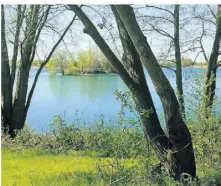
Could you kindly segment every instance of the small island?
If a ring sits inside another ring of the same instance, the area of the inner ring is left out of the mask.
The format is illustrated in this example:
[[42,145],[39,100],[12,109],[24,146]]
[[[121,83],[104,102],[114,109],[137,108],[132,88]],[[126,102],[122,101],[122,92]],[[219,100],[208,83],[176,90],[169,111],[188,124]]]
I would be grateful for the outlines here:
[[[64,75],[79,75],[100,74],[116,74],[116,72],[110,63],[107,59],[101,52],[98,48],[94,47],[89,47],[85,50],[81,50],[76,53],[72,53],[64,50],[60,50],[56,52],[45,67],[51,75],[59,74]],[[33,63],[32,67],[39,67],[41,63],[41,60],[35,60]]]

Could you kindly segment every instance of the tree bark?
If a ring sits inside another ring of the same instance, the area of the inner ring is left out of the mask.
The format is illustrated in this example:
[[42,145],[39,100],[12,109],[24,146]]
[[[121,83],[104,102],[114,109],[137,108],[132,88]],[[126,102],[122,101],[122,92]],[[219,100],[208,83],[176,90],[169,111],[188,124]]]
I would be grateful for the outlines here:
[[[43,68],[47,63],[50,59],[53,53],[64,37],[68,30],[71,26],[75,20],[75,16],[65,30],[51,50],[45,61],[43,62],[38,70],[34,80],[34,82],[29,93],[27,98],[28,84],[30,69],[35,56],[37,43],[39,39],[42,30],[47,20],[48,16],[50,12],[51,5],[48,5],[46,10],[39,16],[41,9],[41,5],[31,5],[28,10],[27,15],[24,15],[26,11],[26,5],[22,12],[21,5],[18,5],[17,22],[16,24],[15,39],[13,50],[12,64],[11,77],[10,72],[8,54],[7,47],[5,39],[5,31],[4,10],[2,5],[2,15],[1,22],[3,26],[1,31],[2,37],[2,75],[2,79],[4,79],[2,86],[2,105],[3,121],[9,125],[9,133],[13,138],[16,134],[16,130],[21,130],[24,126],[27,114],[30,104],[33,93],[39,76]],[[12,101],[13,86],[14,82],[14,78],[16,71],[16,63],[18,52],[18,48],[20,48],[21,58],[17,76],[16,80],[16,84],[15,95]],[[24,17],[26,20],[24,35],[24,39],[19,46],[19,35]],[[13,79],[13,84],[11,80],[11,79]]]
[[141,61],[139,55],[136,50],[117,12],[116,8],[112,5],[111,7],[115,17],[118,27],[120,37],[124,52],[122,59],[122,62],[128,73],[132,78],[136,86],[129,89],[132,93],[135,104],[140,116],[141,122],[145,135],[148,140],[152,145],[158,154],[166,153],[170,146],[170,143],[167,137],[161,127],[159,119],[149,90],[145,77]]
[[1,75],[2,80],[1,84],[2,98],[2,113],[4,120],[3,119],[4,122],[2,123],[4,128],[9,127],[10,127],[11,123],[12,109],[12,100],[11,81],[10,73],[9,60],[7,46],[6,42],[5,31],[5,22],[4,9],[4,5],[1,5],[1,66],[2,64]]
[[[119,15],[120,15],[121,19],[116,18],[122,43],[124,50],[124,56],[122,62],[122,64],[113,53],[98,32],[93,24],[84,13],[77,5],[69,5],[70,9],[74,11],[85,27],[84,32],[89,34],[119,74],[124,82],[132,92],[134,101],[139,112],[145,134],[148,139],[155,145],[158,152],[170,165],[170,170],[174,177],[178,178],[184,172],[189,174],[194,177],[195,175],[195,163],[190,134],[185,124],[179,111],[179,107],[178,102],[172,88],[163,73],[158,73],[159,69],[161,70],[155,58],[152,54],[152,58],[154,57],[155,61],[152,69],[152,77],[155,81],[155,86],[160,89],[159,94],[164,102],[164,111],[168,110],[170,114],[166,114],[167,125],[170,137],[169,141],[161,128],[151,96],[145,80],[144,75],[140,61],[141,53],[133,47],[137,47],[133,41],[140,38],[133,38],[125,25],[130,24],[130,18],[126,24],[122,18],[117,6],[112,7],[116,17],[117,15],[113,8],[116,8]],[[165,151],[169,152],[172,151],[171,156],[167,159]],[[146,48],[142,51],[145,55],[148,50],[152,52],[151,50]],[[149,111],[152,109],[151,115],[146,115],[148,114],[142,111]],[[144,43],[139,43],[141,48],[144,48]],[[132,12],[128,12],[125,16],[129,16]],[[128,6],[123,6],[123,11]],[[168,86],[165,91],[164,85]],[[162,76],[159,78],[157,81],[157,76]],[[131,28],[133,31],[134,27]]]
[[216,76],[218,59],[219,51],[221,36],[221,5],[218,5],[217,15],[216,24],[216,30],[213,46],[209,60],[207,71],[206,79],[204,87],[205,101],[205,112],[207,119],[211,114],[211,112],[214,100],[216,85]]
[[25,109],[26,99],[28,87],[29,74],[31,66],[32,61],[31,60],[32,50],[33,52],[34,41],[37,29],[39,11],[40,9],[40,5],[32,5],[31,8],[30,21],[28,25],[26,26],[28,27],[27,31],[29,34],[26,39],[24,45],[25,46],[21,48],[21,59],[18,76],[17,79],[16,90],[15,94],[14,101],[12,116],[12,123],[10,131],[11,135],[15,135],[15,130],[19,130],[23,128],[24,127],[25,119]]
[[13,107],[12,122],[10,130],[11,135],[15,135],[15,130],[19,130],[23,128],[24,126],[25,121],[24,116],[25,106],[27,93],[28,85],[29,74],[30,68],[32,66],[25,66],[21,65],[19,68],[19,72],[17,77],[18,79],[16,87],[16,93],[15,95]]
[[[103,53],[107,58],[116,70],[124,82],[132,93],[137,109],[140,114],[142,125],[145,135],[153,145],[160,153],[164,153],[169,146],[169,141],[162,129],[158,118],[156,112],[146,81],[143,70],[140,60],[139,56],[132,43],[129,37],[120,20],[116,18],[119,29],[119,31],[124,50],[124,55],[122,59],[122,64],[119,60],[115,55],[110,49],[99,33],[96,28],[93,24],[84,13],[77,5],[69,5],[70,9],[73,10],[80,20],[81,20],[85,27],[84,31],[91,36]],[[146,110],[146,112],[151,110],[150,115],[143,114]]]
[[132,88],[133,84],[133,80],[132,79],[127,72],[125,68],[121,63],[114,53],[111,50],[107,44],[101,36],[94,25],[93,24],[80,8],[76,5],[68,5],[72,11],[76,12],[75,13],[84,25],[84,33],[85,33],[91,36],[94,41],[95,42],[106,57],[111,63],[115,69],[118,74],[121,74],[121,77],[125,84]]
[[132,8],[128,5],[115,5],[116,8],[127,31],[142,61],[147,69],[163,105],[166,123],[167,128],[169,136],[169,139],[172,144],[172,148],[169,154],[168,161],[171,164],[170,168],[171,174],[174,178],[179,179],[183,173],[187,173],[194,177],[196,176],[196,171],[194,153],[192,143],[191,135],[182,117],[177,99],[175,94],[168,80],[159,65],[136,20],[135,15]]
[[182,74],[181,56],[180,50],[179,35],[179,5],[175,5],[174,10],[174,41],[175,51],[176,69],[176,77],[177,95],[179,104],[181,112],[184,118],[185,118],[185,106],[183,92]]
[[12,91],[13,93],[13,89],[15,77],[16,71],[16,66],[18,53],[19,43],[19,38],[20,32],[24,17],[25,9],[26,11],[26,6],[24,6],[23,12],[21,9],[22,6],[20,5],[18,5],[17,15],[17,19],[16,23],[17,22],[14,42],[13,49],[12,65],[11,68],[11,81]]

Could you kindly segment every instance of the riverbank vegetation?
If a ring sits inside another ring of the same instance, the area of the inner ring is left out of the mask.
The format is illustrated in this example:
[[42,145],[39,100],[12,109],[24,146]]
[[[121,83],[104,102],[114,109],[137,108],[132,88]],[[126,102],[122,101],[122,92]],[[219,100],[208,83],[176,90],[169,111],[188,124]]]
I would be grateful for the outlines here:
[[[14,139],[2,133],[2,154],[3,166],[2,182],[4,186],[17,185],[39,185],[37,186],[50,185],[87,185],[159,185],[171,186],[172,185],[197,185],[204,186],[217,185],[221,184],[221,176],[220,171],[221,165],[220,161],[221,155],[221,119],[220,111],[214,108],[213,114],[208,120],[202,111],[203,107],[201,102],[193,103],[189,105],[192,109],[188,116],[187,124],[193,137],[193,146],[196,158],[197,174],[197,178],[193,179],[187,177],[180,182],[175,181],[173,178],[168,178],[165,168],[161,164],[150,144],[146,139],[140,127],[140,122],[129,92],[121,92],[115,91],[117,98],[121,103],[121,111],[117,114],[115,118],[111,118],[109,122],[105,122],[103,114],[93,125],[87,126],[82,120],[78,119],[72,124],[67,124],[63,118],[59,116],[55,116],[48,128],[47,132],[40,133],[27,126],[20,131]],[[128,108],[132,114],[129,118],[125,114]],[[198,99],[202,101],[202,96],[194,94]]]
[[[33,150],[35,155],[38,150],[46,152],[66,154],[77,151],[91,152],[97,154],[97,157],[114,158],[108,165],[102,164],[98,166],[96,180],[109,185],[139,185],[172,185],[176,183],[181,184],[220,184],[220,177],[214,176],[220,169],[220,116],[215,109],[216,104],[216,82],[217,70],[221,64],[219,60],[221,33],[221,5],[216,6],[193,6],[189,7],[177,5],[165,6],[151,6],[121,5],[99,6],[71,5],[1,5],[1,16],[2,96],[2,113],[3,143],[9,162],[5,158],[5,162],[10,164],[10,152],[15,146],[30,149],[26,152]],[[116,92],[116,97],[122,101],[122,110],[116,122],[106,126],[103,119],[91,127],[78,127],[78,122],[68,126],[60,116],[54,119],[47,134],[40,134],[28,128],[25,123],[35,88],[40,74],[44,67],[48,68],[51,74],[73,75],[77,74],[110,73],[115,70],[130,92],[126,93]],[[197,103],[196,111],[192,110],[192,114],[196,113],[197,120],[188,125],[189,118],[187,107],[193,103],[184,99],[182,65],[189,64],[190,60],[180,61],[183,57],[194,51],[196,60],[201,52],[208,65],[205,80],[199,92],[195,90],[188,94],[201,93],[201,101]],[[73,37],[71,28],[76,26],[76,22],[81,23],[81,30],[93,40],[101,52],[91,47],[85,50],[79,51],[76,56],[58,49],[62,42],[67,48],[66,41]],[[174,90],[171,83],[162,70],[159,62],[167,60],[174,57],[175,69],[171,69],[175,74],[176,90]],[[163,121],[160,117],[150,91],[151,84],[146,80],[145,71],[146,69],[163,108]],[[41,52],[40,64],[31,84],[29,82],[30,69]],[[149,36],[153,34],[164,38],[158,39],[166,43],[155,42],[163,48],[154,52]],[[202,40],[209,36],[212,47],[206,52]],[[135,113],[136,118],[127,118],[123,111],[124,107],[128,108],[130,112]],[[69,22],[65,24],[56,25],[65,11],[70,13],[64,16]],[[133,169],[127,164],[121,167],[121,161],[126,159],[127,163],[132,158]],[[92,18],[93,13],[87,12],[88,8],[96,13],[101,22]],[[153,13],[160,11],[163,16],[159,17]],[[16,16],[16,21],[11,16],[14,12]],[[208,175],[216,177],[207,179]],[[15,156],[11,161],[16,161]],[[52,164],[55,158],[51,158]],[[39,176],[35,175],[38,181]],[[104,33],[108,33],[108,38]],[[68,173],[68,177],[73,175]],[[121,46],[119,51],[118,44]]]
[[66,185],[118,185],[163,185],[167,186],[178,185],[200,185],[204,186],[217,185],[221,184],[221,176],[220,171],[221,165],[220,161],[221,155],[221,128],[220,124],[221,118],[215,117],[211,118],[208,122],[199,121],[199,123],[189,123],[189,127],[192,134],[197,168],[197,178],[193,180],[187,178],[181,182],[177,182],[171,178],[168,178],[156,155],[150,146],[146,141],[144,135],[138,126],[131,118],[127,126],[123,126],[120,118],[118,124],[105,126],[102,117],[101,120],[90,127],[76,127],[80,124],[67,125],[61,117],[56,116],[50,126],[48,133],[40,134],[27,127],[20,132],[13,140],[6,136],[2,136],[2,166],[3,170],[2,175],[2,184],[6,186],[17,185],[21,185],[25,186],[32,185],[40,186],[47,185],[55,186]]

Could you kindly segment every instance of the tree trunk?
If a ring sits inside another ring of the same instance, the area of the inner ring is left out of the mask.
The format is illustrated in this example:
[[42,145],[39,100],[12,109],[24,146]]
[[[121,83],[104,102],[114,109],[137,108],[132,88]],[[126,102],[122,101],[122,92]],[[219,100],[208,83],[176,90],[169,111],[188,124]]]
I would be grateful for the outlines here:
[[[171,172],[175,178],[179,178],[182,173],[188,173],[194,177],[195,175],[195,163],[190,134],[185,124],[179,111],[179,107],[178,102],[172,88],[163,73],[161,74],[157,73],[159,65],[157,66],[153,63],[154,66],[152,75],[156,77],[160,75],[162,77],[156,82],[163,81],[160,85],[160,92],[159,94],[164,102],[164,110],[169,109],[169,114],[166,114],[166,119],[168,124],[170,140],[167,138],[160,125],[152,99],[148,88],[146,82],[139,57],[143,55],[136,51],[134,47],[134,42],[124,21],[120,22],[121,19],[117,19],[119,28],[120,35],[124,50],[124,54],[122,64],[113,53],[98,32],[93,24],[84,13],[77,5],[69,5],[70,9],[74,11],[85,27],[84,32],[90,35],[101,50],[114,67],[124,82],[132,92],[134,101],[139,112],[145,135],[152,143],[156,150],[160,155],[163,160],[167,159],[168,152],[172,152],[166,162],[169,163]],[[141,48],[145,45],[143,43],[139,43]],[[128,12],[125,16],[129,16],[132,12]],[[166,83],[167,91],[163,88]],[[171,100],[172,102],[175,106],[171,106]],[[114,6],[117,10],[119,6]],[[143,50],[145,55],[147,50]],[[169,96],[171,92],[173,96]],[[126,8],[126,5],[121,8]],[[121,26],[123,22],[124,27]],[[167,98],[169,99],[167,103]]]
[[66,74],[64,73],[64,69],[61,69],[61,70],[62,75]]
[[21,65],[19,68],[18,79],[16,87],[16,92],[14,100],[13,111],[12,118],[11,133],[14,133],[14,130],[19,130],[23,128],[24,126],[25,120],[24,115],[27,91],[28,89],[28,83],[29,77],[30,65],[27,66],[22,64]]
[[167,128],[169,136],[169,139],[172,144],[172,148],[168,155],[168,161],[170,164],[170,168],[171,174],[175,179],[179,179],[183,173],[187,173],[194,177],[196,176],[196,171],[194,153],[192,143],[191,135],[182,117],[177,99],[175,94],[168,80],[164,74],[158,63],[137,22],[132,8],[128,5],[115,5],[116,8],[127,31],[142,61],[147,69],[163,105],[166,123]]
[[[49,61],[55,50],[60,43],[75,20],[75,15],[51,50],[45,61],[41,65],[36,74],[33,84],[29,93],[28,98],[27,96],[29,75],[31,66],[35,56],[36,50],[36,46],[40,36],[42,30],[46,22],[50,11],[51,5],[48,5],[47,9],[42,14],[41,11],[45,9],[40,9],[40,5],[31,5],[28,11],[27,15],[24,15],[26,10],[26,5],[21,12],[21,5],[18,5],[17,22],[16,24],[15,39],[13,51],[12,65],[11,76],[10,75],[9,63],[7,47],[5,39],[5,31],[4,8],[2,5],[2,16],[1,18],[2,28],[1,32],[2,36],[2,52],[2,80],[3,78],[2,87],[2,105],[3,121],[9,125],[9,132],[13,138],[16,134],[16,130],[21,130],[24,126],[27,114],[30,104],[31,100],[37,81],[42,69],[47,63]],[[16,69],[16,63],[18,51],[19,47],[21,52],[21,60],[20,65],[18,70],[15,94],[13,102],[12,98],[13,86],[15,77]],[[26,17],[26,21],[24,35],[24,39],[19,46],[19,36],[20,31],[24,17]],[[11,80],[11,79],[13,79],[13,84]]]
[[23,10],[22,12],[21,7],[23,6],[19,5],[18,5],[16,26],[15,39],[14,38],[13,52],[12,63],[11,70],[11,79],[12,93],[13,91],[14,82],[16,73],[16,68],[18,52],[19,42],[19,38],[20,32],[24,17],[25,9],[26,11],[26,5]]
[[124,52],[122,59],[122,62],[128,73],[132,78],[135,86],[131,87],[130,90],[132,93],[134,102],[139,113],[143,130],[147,139],[152,145],[158,154],[158,155],[164,153],[169,149],[170,145],[169,141],[167,137],[161,127],[159,119],[150,93],[145,77],[141,61],[139,55],[136,50],[117,12],[115,7],[112,5],[111,7],[115,17],[118,27],[119,33],[123,48]]
[[207,71],[206,79],[204,88],[205,100],[205,112],[207,119],[211,114],[211,112],[214,100],[216,85],[216,78],[217,66],[219,51],[221,36],[221,5],[218,5],[217,15],[216,26],[216,30],[213,46],[209,60]]
[[175,51],[176,69],[176,77],[177,95],[179,104],[181,112],[184,118],[185,118],[185,108],[183,92],[182,75],[181,55],[180,51],[179,36],[179,5],[175,5],[174,12],[174,41]]
[[[126,31],[122,26],[123,26],[119,19],[117,19],[118,23],[121,40],[124,47],[124,56],[121,63],[118,59],[110,49],[97,30],[93,24],[84,13],[77,5],[68,5],[76,14],[80,20],[81,20],[85,27],[84,32],[90,35],[95,42],[116,70],[124,82],[132,93],[135,104],[137,109],[140,114],[141,123],[146,137],[152,144],[155,149],[160,153],[164,153],[169,146],[169,142],[167,137],[163,131],[160,125],[152,99],[148,88],[139,56],[132,43]],[[151,114],[144,114],[149,111]]]
[[29,74],[32,62],[31,57],[32,59],[32,52],[35,46],[35,38],[37,30],[38,19],[40,7],[40,5],[31,5],[30,19],[27,28],[28,35],[24,43],[24,46],[21,46],[21,59],[18,76],[17,77],[17,81],[15,93],[13,109],[12,114],[12,121],[11,128],[10,130],[12,135],[13,135],[17,134],[15,130],[19,130],[23,129],[25,122],[25,109],[26,99],[28,87]]
[[5,35],[5,22],[4,11],[4,7],[5,6],[1,5],[1,62],[2,66],[1,73],[2,83],[1,81],[2,100],[2,114],[4,119],[2,124],[5,129],[10,127],[11,123],[12,107],[12,97],[11,80],[10,75],[9,60],[7,47]]

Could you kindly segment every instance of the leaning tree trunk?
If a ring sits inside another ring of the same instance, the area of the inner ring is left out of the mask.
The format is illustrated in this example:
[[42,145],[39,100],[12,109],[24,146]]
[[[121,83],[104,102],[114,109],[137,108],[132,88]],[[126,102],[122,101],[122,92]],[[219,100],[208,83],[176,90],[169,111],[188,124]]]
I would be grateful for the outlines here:
[[[69,5],[70,9],[74,11],[85,27],[84,32],[91,36],[100,49],[110,62],[113,66],[124,82],[132,93],[135,104],[137,109],[140,114],[140,118],[142,123],[142,127],[145,133],[145,137],[149,139],[156,151],[161,154],[165,152],[169,147],[169,141],[167,137],[162,129],[151,97],[150,92],[147,85],[142,66],[139,56],[132,43],[127,33],[119,19],[117,19],[117,22],[122,43],[124,47],[124,55],[121,63],[116,56],[111,50],[99,33],[96,28],[93,24],[84,13],[77,5]],[[147,113],[149,110],[149,116]]]
[[181,56],[180,50],[179,37],[179,5],[175,5],[174,12],[174,42],[175,52],[176,70],[176,78],[177,94],[179,105],[184,118],[185,118],[185,108],[183,92],[182,74]]
[[117,23],[118,29],[124,52],[122,59],[122,62],[129,75],[131,76],[134,82],[134,86],[127,85],[132,93],[134,102],[139,113],[141,122],[145,135],[149,141],[156,151],[158,155],[166,152],[170,147],[170,143],[167,137],[161,127],[159,119],[149,90],[145,77],[141,61],[139,55],[136,50],[125,28],[115,7],[111,6],[113,12]]
[[217,66],[219,51],[221,36],[221,5],[218,5],[217,15],[216,26],[216,31],[214,40],[213,45],[212,51],[210,56],[208,65],[206,79],[204,88],[205,100],[205,112],[207,119],[211,114],[211,112],[214,100],[216,85],[216,74],[218,66]]
[[[148,88],[145,84],[143,70],[141,72],[142,66],[139,59],[141,55],[137,49],[138,53],[134,49],[135,44],[125,23],[122,18],[118,20],[118,24],[121,38],[124,49],[123,66],[110,49],[93,24],[84,13],[77,5],[69,5],[70,9],[74,11],[85,27],[84,32],[90,35],[101,50],[114,67],[124,82],[132,92],[138,112],[139,111],[146,137],[149,138],[163,159],[166,159],[165,151],[171,152],[168,160],[167,161],[170,165],[170,170],[175,178],[179,178],[182,173],[188,173],[194,177],[195,175],[195,163],[190,134],[185,124],[179,111],[179,106],[175,95],[172,88],[163,73],[161,74],[156,72],[160,69],[160,67],[156,65],[157,61],[155,60],[152,76],[155,72],[156,73],[155,78],[162,76],[157,82],[162,81],[159,87],[160,89],[160,95],[164,102],[164,110],[169,109],[169,114],[166,115],[166,119],[168,124],[170,140],[167,138],[161,128]],[[148,117],[145,111],[149,111],[152,109],[151,115]],[[174,101],[175,106],[171,106],[171,101]],[[118,11],[118,6],[114,6],[120,15],[120,11]],[[139,43],[142,48],[144,43]],[[163,89],[166,84],[167,90]],[[121,24],[125,27],[119,26],[122,20]],[[143,50],[145,55],[147,50]],[[130,12],[125,16],[129,16]],[[171,92],[173,96],[169,96]],[[123,9],[128,7],[122,7]],[[167,98],[169,99],[167,103]]]
[[172,144],[172,149],[168,153],[168,161],[170,164],[170,168],[171,174],[174,178],[179,179],[183,173],[187,173],[193,177],[197,176],[196,175],[196,171],[194,154],[192,142],[191,135],[185,123],[181,114],[178,102],[175,94],[168,80],[164,74],[157,61],[151,49],[136,20],[135,15],[132,8],[128,5],[115,5],[116,8],[127,31],[135,47],[138,52],[141,59],[147,69],[152,80],[156,90],[161,100],[163,107],[165,116],[166,124],[169,136],[169,139]]

